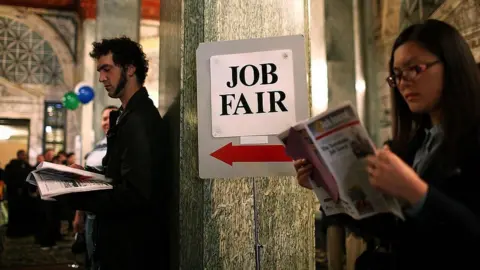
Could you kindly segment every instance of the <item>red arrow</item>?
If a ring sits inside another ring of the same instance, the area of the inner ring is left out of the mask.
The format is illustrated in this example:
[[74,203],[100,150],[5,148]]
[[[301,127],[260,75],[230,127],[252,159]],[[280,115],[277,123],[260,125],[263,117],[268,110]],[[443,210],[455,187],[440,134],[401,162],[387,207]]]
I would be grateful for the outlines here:
[[233,162],[291,162],[292,158],[287,155],[285,151],[285,147],[282,145],[242,145],[234,146],[230,143],[210,154],[211,156],[232,166]]

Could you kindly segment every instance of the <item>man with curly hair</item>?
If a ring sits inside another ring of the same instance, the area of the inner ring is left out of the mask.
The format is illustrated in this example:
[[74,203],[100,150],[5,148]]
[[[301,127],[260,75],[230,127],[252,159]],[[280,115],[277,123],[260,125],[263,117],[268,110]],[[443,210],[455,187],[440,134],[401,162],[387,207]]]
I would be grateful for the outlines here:
[[169,269],[168,234],[166,229],[169,215],[168,198],[168,156],[166,152],[168,147],[166,126],[143,85],[148,71],[148,62],[140,45],[126,37],[120,37],[94,42],[90,56],[96,60],[99,79],[110,98],[118,98],[122,104],[119,110],[110,112],[110,127],[107,133],[107,152],[103,162],[103,173],[113,181],[113,190],[88,192],[66,195],[62,197],[75,209],[92,212],[96,216],[93,235],[95,245],[93,253],[94,269],[106,270],[113,269],[150,269],[153,264],[159,269]]

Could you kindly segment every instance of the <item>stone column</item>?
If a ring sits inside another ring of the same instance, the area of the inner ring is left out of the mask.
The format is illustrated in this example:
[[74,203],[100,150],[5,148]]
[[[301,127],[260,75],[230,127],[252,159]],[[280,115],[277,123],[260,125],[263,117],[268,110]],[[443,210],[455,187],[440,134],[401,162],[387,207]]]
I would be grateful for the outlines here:
[[353,0],[336,0],[334,1],[325,1],[325,26],[327,46],[328,88],[329,86],[329,107],[337,105],[342,102],[347,100],[351,101],[354,106],[356,106],[355,75],[355,60],[353,18]]
[[392,106],[391,93],[391,89],[385,81],[389,74],[388,69],[388,65],[390,58],[391,51],[394,42],[401,29],[400,23],[404,14],[402,7],[403,0],[392,0],[387,3],[382,2],[378,2],[375,4],[381,5],[375,8],[378,12],[380,28],[376,34],[375,45],[375,50],[378,57],[379,67],[377,71],[371,76],[376,78],[376,86],[378,90],[378,97],[379,101],[378,105],[378,113],[379,132],[378,141],[380,143],[392,138],[392,119],[391,110]]
[[[82,33],[83,51],[80,56],[80,60],[82,65],[82,73],[81,75],[82,81],[91,85],[95,85],[95,80],[96,68],[93,59],[88,55],[91,49],[91,45],[95,40],[95,28],[96,24],[94,19],[87,19],[83,21]],[[90,152],[94,144],[93,123],[94,119],[99,119],[101,115],[94,115],[93,110],[94,105],[97,101],[98,95],[103,94],[103,89],[96,88],[95,92],[96,96],[93,102],[81,106],[82,120],[81,128],[82,148],[81,152],[83,156],[79,157],[81,162],[85,161],[83,157],[89,152]]]
[[[172,251],[175,261],[174,269],[255,269],[252,194],[252,178],[218,179],[201,180],[198,176],[198,162],[195,54],[199,43],[217,41],[278,36],[308,33],[307,1],[298,0],[211,0],[207,1],[187,0],[161,0],[160,45],[160,62],[159,67],[160,95],[165,95],[164,104],[168,109],[165,118],[171,127],[173,167],[173,210],[176,214],[172,226],[173,244]],[[314,202],[312,193],[298,186],[292,177],[272,177],[270,178],[257,178],[257,205],[259,213],[259,229],[260,241],[263,247],[261,251],[261,261],[262,269],[314,269]]]
[[[104,38],[118,37],[124,35],[138,42],[139,40],[141,5],[141,0],[97,0],[96,33],[95,38],[97,42]],[[101,114],[101,112],[105,106],[112,105],[120,106],[121,105],[119,100],[109,98],[102,84],[98,83],[98,73],[95,73],[95,91],[96,95],[94,105],[93,115],[96,116]],[[93,126],[95,133],[95,141],[97,141],[104,136],[100,123],[100,117],[94,117]],[[86,50],[91,51],[91,45],[87,48]]]
[[[378,6],[374,5],[372,1],[366,1],[358,0],[359,21],[360,27],[359,29],[360,33],[362,64],[364,75],[366,90],[365,111],[366,127],[374,143],[379,147],[383,142],[380,133],[380,118],[381,113],[380,98],[380,91],[378,85],[378,80],[377,76],[379,71],[383,70],[383,60],[382,55],[377,48],[375,39],[375,35],[379,29],[378,25],[375,23],[378,22],[379,10]],[[383,75],[380,79],[385,82]]]
[[[335,106],[344,101],[349,101],[358,109],[362,109],[364,106],[357,106],[355,58],[354,11],[354,2],[351,0],[337,0],[333,1],[324,1],[325,17],[326,51],[328,82],[328,107]],[[343,227],[337,226],[330,226],[327,231],[327,250],[329,269],[336,270],[344,269],[344,261],[345,231]],[[358,112],[361,117],[363,112]],[[349,253],[347,246],[347,254]]]

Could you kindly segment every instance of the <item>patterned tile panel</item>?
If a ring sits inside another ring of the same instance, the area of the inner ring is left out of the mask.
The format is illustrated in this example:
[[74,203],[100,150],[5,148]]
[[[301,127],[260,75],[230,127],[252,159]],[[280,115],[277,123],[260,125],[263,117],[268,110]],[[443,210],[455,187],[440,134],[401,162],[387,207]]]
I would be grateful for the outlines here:
[[458,30],[464,34],[470,34],[465,38],[470,39],[475,35],[471,35],[472,30],[480,28],[480,1],[476,0],[463,0],[460,5],[455,8],[445,20],[448,23],[452,25],[458,29]]
[[25,24],[19,22],[5,17],[0,17],[0,75],[13,83],[28,84],[63,85],[63,73],[57,57],[50,44],[37,33],[28,28]]
[[55,29],[58,34],[62,37],[64,42],[68,45],[73,58],[76,59],[77,41],[76,37],[78,30],[78,24],[73,16],[54,14],[37,14],[40,16],[53,28]]

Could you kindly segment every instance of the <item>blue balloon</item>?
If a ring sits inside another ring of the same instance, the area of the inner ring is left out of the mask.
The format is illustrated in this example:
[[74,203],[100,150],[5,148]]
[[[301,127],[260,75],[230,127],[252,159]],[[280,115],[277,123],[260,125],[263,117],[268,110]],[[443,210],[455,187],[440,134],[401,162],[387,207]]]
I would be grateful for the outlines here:
[[94,95],[94,91],[92,87],[86,85],[79,88],[78,91],[77,95],[79,100],[82,104],[86,104],[93,100],[95,93]]

